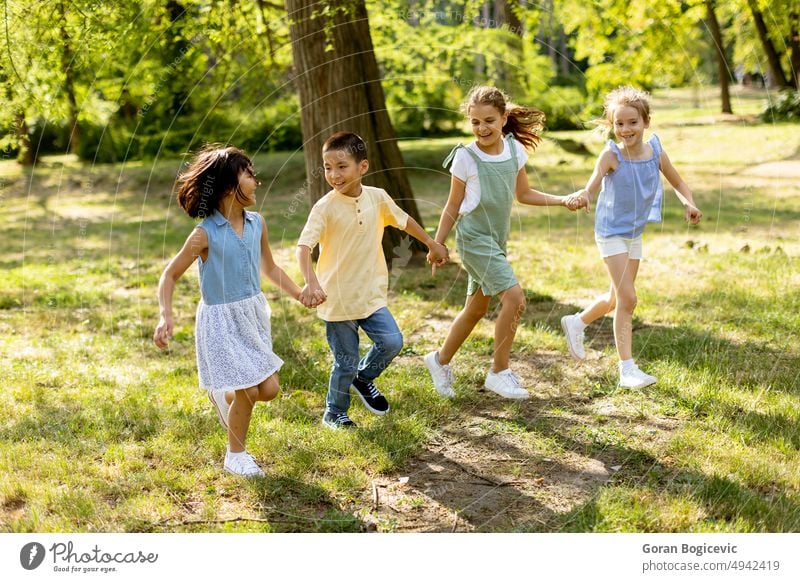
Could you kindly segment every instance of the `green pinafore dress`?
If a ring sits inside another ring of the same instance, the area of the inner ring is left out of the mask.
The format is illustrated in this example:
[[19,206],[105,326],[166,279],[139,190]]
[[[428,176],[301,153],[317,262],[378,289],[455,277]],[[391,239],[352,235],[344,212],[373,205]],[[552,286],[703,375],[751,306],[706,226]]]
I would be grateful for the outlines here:
[[456,238],[457,248],[462,264],[468,275],[467,295],[473,295],[479,287],[485,296],[495,296],[519,283],[507,259],[507,243],[510,226],[510,218],[518,172],[517,151],[513,134],[506,136],[511,153],[510,159],[498,162],[484,161],[470,149],[460,144],[453,149],[442,166],[447,168],[453,160],[457,149],[462,148],[472,157],[477,165],[481,196],[478,206],[466,215],[460,216],[456,225]]

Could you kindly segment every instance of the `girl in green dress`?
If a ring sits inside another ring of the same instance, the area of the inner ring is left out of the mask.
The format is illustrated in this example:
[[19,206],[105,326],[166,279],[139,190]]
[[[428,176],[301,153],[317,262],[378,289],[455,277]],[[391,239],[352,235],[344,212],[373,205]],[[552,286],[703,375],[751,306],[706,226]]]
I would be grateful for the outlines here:
[[539,141],[545,115],[538,110],[511,104],[503,92],[493,87],[479,86],[471,90],[462,108],[470,122],[475,141],[466,146],[457,145],[444,162],[445,168],[452,162],[451,171],[452,177],[449,198],[441,216],[435,240],[443,244],[455,225],[456,242],[462,265],[468,274],[467,298],[464,308],[455,319],[441,348],[426,355],[424,359],[438,393],[445,398],[454,396],[452,371],[450,361],[476,325],[487,312],[492,297],[499,296],[502,306],[495,325],[493,364],[487,375],[484,387],[506,398],[523,399],[530,395],[509,367],[509,358],[518,323],[525,308],[524,293],[507,259],[506,251],[513,198],[524,204],[540,206],[562,206],[575,210],[580,207],[577,199],[543,193],[530,188],[525,168],[527,159],[526,148],[534,150]]

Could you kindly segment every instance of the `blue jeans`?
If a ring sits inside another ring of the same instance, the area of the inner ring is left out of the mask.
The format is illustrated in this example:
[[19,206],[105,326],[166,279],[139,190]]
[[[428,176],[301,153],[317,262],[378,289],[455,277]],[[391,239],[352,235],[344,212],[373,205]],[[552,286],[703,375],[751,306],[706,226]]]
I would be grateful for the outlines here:
[[[400,352],[403,346],[403,337],[393,317],[387,307],[383,307],[364,319],[332,322],[326,322],[326,334],[334,359],[326,401],[327,412],[344,413],[348,411],[350,403],[350,387],[356,376],[366,382],[374,381]],[[373,342],[373,346],[363,359],[359,357],[359,326]]]

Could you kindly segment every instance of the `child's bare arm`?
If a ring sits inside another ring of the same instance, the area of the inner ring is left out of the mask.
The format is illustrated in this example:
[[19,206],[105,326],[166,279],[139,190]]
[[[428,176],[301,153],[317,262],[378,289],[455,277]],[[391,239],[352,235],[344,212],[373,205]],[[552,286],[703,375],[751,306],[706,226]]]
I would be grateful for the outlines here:
[[404,231],[426,245],[429,250],[429,261],[433,263],[443,264],[448,258],[448,252],[445,245],[434,240],[413,218],[409,217]]
[[262,223],[261,248],[261,272],[274,283],[283,291],[298,301],[300,300],[301,290],[299,286],[276,264],[272,255],[268,240],[268,233],[266,223],[262,215],[261,219]]
[[676,191],[676,195],[681,202],[685,209],[685,220],[693,224],[697,224],[702,217],[702,213],[695,205],[692,192],[672,164],[665,151],[662,150],[660,157],[660,163],[661,171]]
[[177,281],[197,258],[205,253],[208,248],[208,241],[206,231],[201,228],[195,228],[185,242],[181,250],[170,262],[164,270],[160,278],[158,290],[158,295],[160,311],[160,320],[154,333],[153,339],[158,348],[165,348],[168,344],[168,339],[172,336],[174,327],[172,312],[172,298],[175,285]]
[[566,206],[567,197],[549,194],[535,190],[530,187],[526,171],[523,168],[518,171],[515,189],[515,197],[522,204],[538,206]]
[[306,307],[315,307],[325,301],[327,297],[320,285],[313,268],[311,256],[311,248],[305,245],[297,245],[296,254],[301,271],[305,284],[301,291],[300,300]]
[[606,149],[599,156],[592,174],[584,189],[579,191],[582,202],[587,212],[589,212],[592,198],[596,198],[601,188],[603,178],[611,171],[615,170],[616,156],[610,149]]
[[465,196],[466,188],[466,183],[452,175],[450,191],[447,202],[442,212],[436,234],[434,240],[440,244],[444,244],[458,218],[460,208]]

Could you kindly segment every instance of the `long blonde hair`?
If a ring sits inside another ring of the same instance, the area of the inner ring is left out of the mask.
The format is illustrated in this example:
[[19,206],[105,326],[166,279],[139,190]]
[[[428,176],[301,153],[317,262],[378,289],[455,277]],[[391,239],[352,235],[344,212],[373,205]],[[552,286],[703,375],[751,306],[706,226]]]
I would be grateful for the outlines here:
[[544,128],[545,114],[538,109],[521,106],[511,103],[509,98],[502,90],[489,86],[475,86],[470,91],[465,101],[461,106],[461,110],[465,115],[469,114],[470,107],[477,105],[491,105],[500,112],[509,116],[503,128],[503,132],[512,134],[526,148],[534,150],[541,140],[540,135]]

